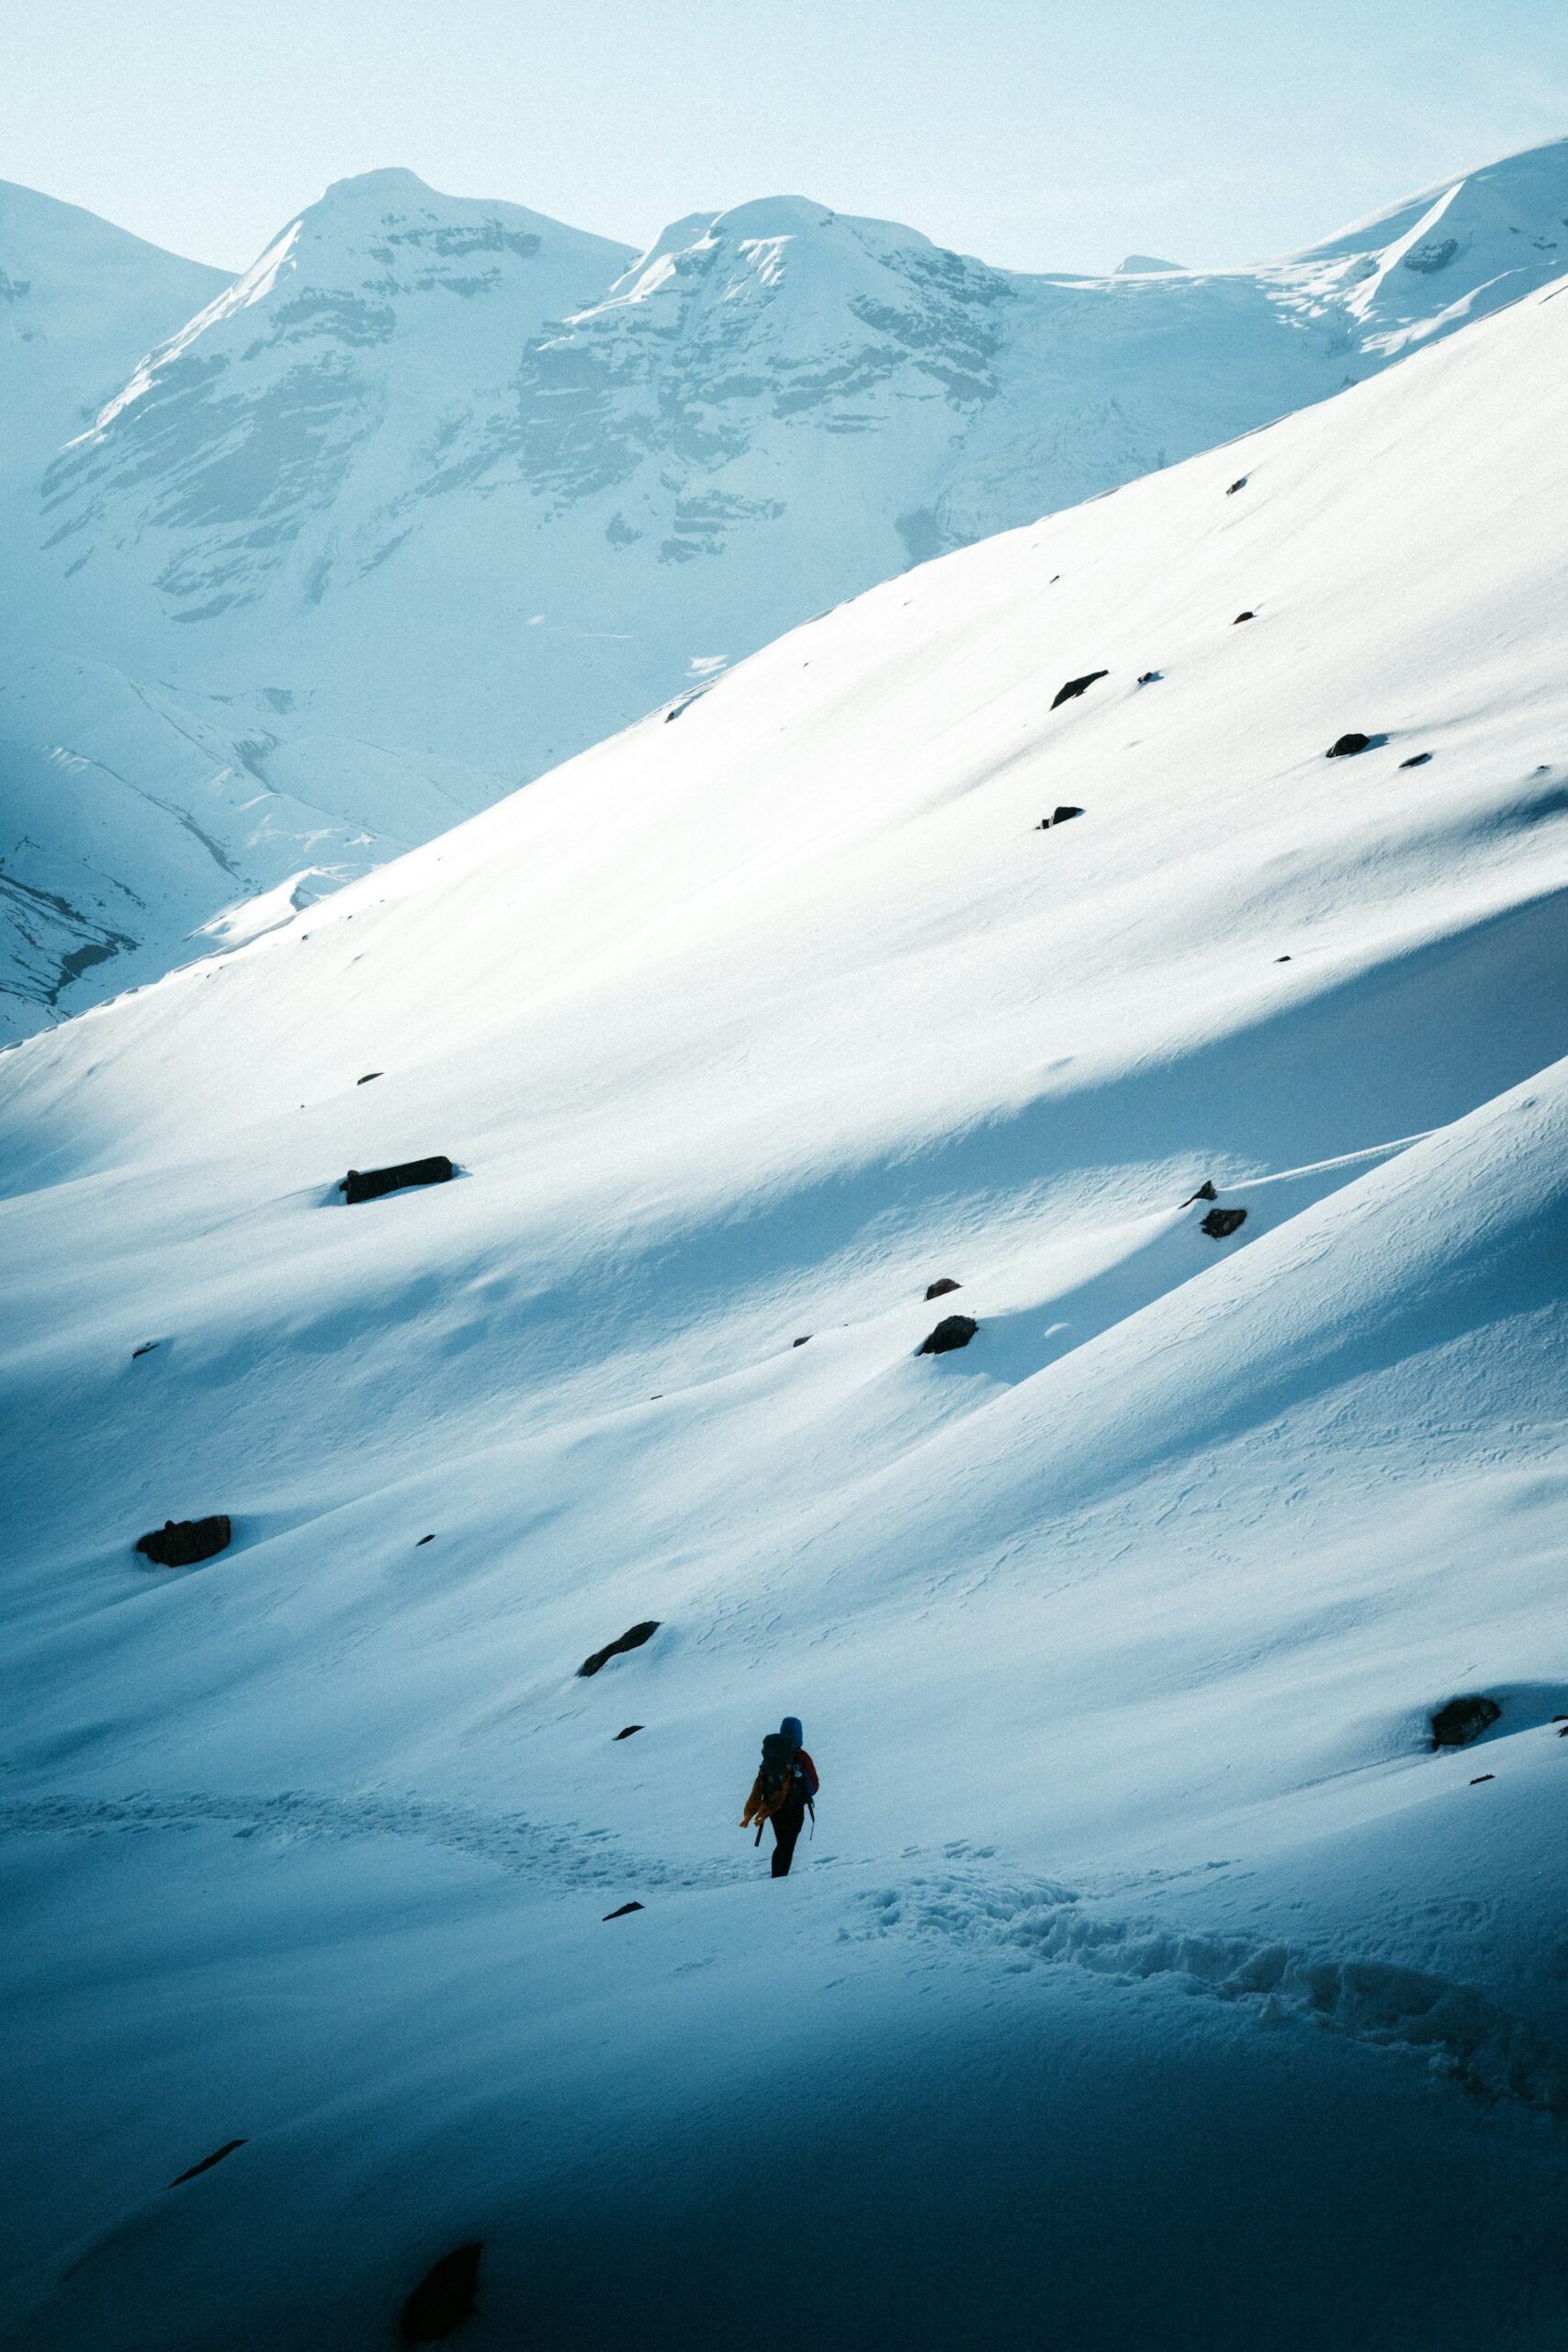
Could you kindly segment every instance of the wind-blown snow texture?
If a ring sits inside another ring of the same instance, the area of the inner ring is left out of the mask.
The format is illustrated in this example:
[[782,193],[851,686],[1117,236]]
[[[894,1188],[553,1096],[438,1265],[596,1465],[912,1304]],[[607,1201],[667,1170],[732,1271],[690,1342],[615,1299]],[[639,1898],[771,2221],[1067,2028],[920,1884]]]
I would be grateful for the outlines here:
[[929,557],[1091,496],[1326,396],[1545,281],[1568,262],[1568,141],[1433,189],[1306,254],[1255,269],[1196,275],[1138,257],[1108,279],[1016,275],[940,249],[914,232],[784,197],[676,222],[641,256],[516,208],[443,198],[401,171],[343,182],[286,230],[255,266],[111,383],[90,425],[73,382],[42,482],[15,505],[0,690],[10,994],[0,1014],[16,1035],[188,956],[191,931],[255,892],[329,888],[485,805],[820,611]]
[[[1546,2352],[1564,2325],[1568,2018],[1560,1859],[1568,1784],[1562,1263],[1568,1158],[1568,681],[1562,662],[1568,279],[1395,370],[1226,449],[890,582],[760,653],[667,726],[658,715],[334,899],[0,1059],[0,1250],[12,1289],[0,1378],[7,1447],[6,1979],[12,2330],[30,2346],[376,2346],[439,2254],[483,2240],[474,2346],[1034,2345],[1248,2352],[1460,2341]],[[795,1711],[824,1778],[817,1836],[782,1884],[735,1827],[761,1734]],[[189,1573],[149,1570],[130,1549],[145,1527],[228,1511],[232,1548]],[[346,1208],[341,1174],[438,1151],[457,1182]],[[1479,1747],[1433,1754],[1429,1711],[1474,1691],[1503,1706]],[[946,1309],[978,1318],[962,1352],[915,1353]],[[583,1681],[581,1659],[649,1617],[655,1637]],[[1202,1181],[1247,1220],[1228,1240],[1203,1232]]]

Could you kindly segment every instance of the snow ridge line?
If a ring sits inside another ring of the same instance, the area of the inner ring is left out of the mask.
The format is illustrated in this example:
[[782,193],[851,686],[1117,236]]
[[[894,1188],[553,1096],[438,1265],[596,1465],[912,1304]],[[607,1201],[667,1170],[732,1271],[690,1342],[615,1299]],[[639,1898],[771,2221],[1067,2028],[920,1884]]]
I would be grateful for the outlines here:
[[1373,1959],[1339,1959],[1239,1937],[1162,1928],[1147,1919],[1112,1918],[1086,1910],[1076,1894],[1050,1882],[1011,1886],[952,1876],[913,1881],[859,1898],[871,1916],[862,1932],[874,1937],[903,1928],[918,1935],[942,1936],[1024,1955],[1015,1965],[1067,1962],[1128,1983],[1171,1975],[1187,1978],[1189,1990],[1224,2001],[1255,2003],[1258,2022],[1270,2026],[1303,2019],[1363,2044],[1427,2053],[1431,2070],[1484,2101],[1510,2101],[1555,2117],[1568,2116],[1568,2052],[1528,2021],[1500,2007],[1478,1988],[1412,1967]]

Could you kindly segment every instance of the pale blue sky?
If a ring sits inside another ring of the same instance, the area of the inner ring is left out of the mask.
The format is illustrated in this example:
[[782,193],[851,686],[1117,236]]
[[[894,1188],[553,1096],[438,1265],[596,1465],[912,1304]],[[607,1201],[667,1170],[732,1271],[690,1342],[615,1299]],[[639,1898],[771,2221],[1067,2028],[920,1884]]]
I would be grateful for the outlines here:
[[0,0],[0,175],[45,189],[186,254],[237,268],[332,179],[381,165],[404,164],[449,193],[506,198],[637,244],[678,215],[783,191],[913,224],[944,243],[1010,266],[1110,267],[1132,248],[1204,266],[1253,259],[1299,244],[1457,169],[1568,131],[1568,0]]

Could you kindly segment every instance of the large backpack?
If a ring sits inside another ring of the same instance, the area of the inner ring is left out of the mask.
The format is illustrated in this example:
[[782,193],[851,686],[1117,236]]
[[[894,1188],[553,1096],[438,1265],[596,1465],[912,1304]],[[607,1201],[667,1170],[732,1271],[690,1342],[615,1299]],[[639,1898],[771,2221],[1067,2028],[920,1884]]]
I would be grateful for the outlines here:
[[759,1778],[766,1812],[770,1814],[777,1809],[787,1795],[799,1751],[795,1743],[781,1731],[767,1735],[763,1739]]
[[796,1744],[780,1731],[767,1735],[763,1739],[760,1770],[743,1817],[743,1826],[756,1820],[759,1843],[765,1824],[783,1807],[790,1793],[798,1751]]

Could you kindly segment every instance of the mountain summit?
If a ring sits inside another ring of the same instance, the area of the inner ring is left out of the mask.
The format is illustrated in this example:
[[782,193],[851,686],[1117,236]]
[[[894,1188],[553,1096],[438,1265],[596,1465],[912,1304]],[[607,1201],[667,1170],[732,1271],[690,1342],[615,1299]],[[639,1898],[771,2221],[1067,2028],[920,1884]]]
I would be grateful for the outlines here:
[[[309,870],[326,888],[705,681],[799,620],[931,557],[1123,483],[1319,400],[1517,299],[1568,261],[1568,142],[1559,142],[1428,191],[1301,254],[1250,269],[1201,274],[1166,266],[1097,277],[1002,272],[904,229],[785,195],[678,220],[640,254],[513,206],[446,198],[397,170],[340,182],[114,387],[91,422],[61,411],[58,455],[11,536],[17,557],[1,589],[0,755],[21,779],[0,861],[26,888],[10,970],[13,1034],[175,959],[193,922]],[[157,860],[130,850],[123,796],[160,802],[217,846],[209,872],[167,915]]]

